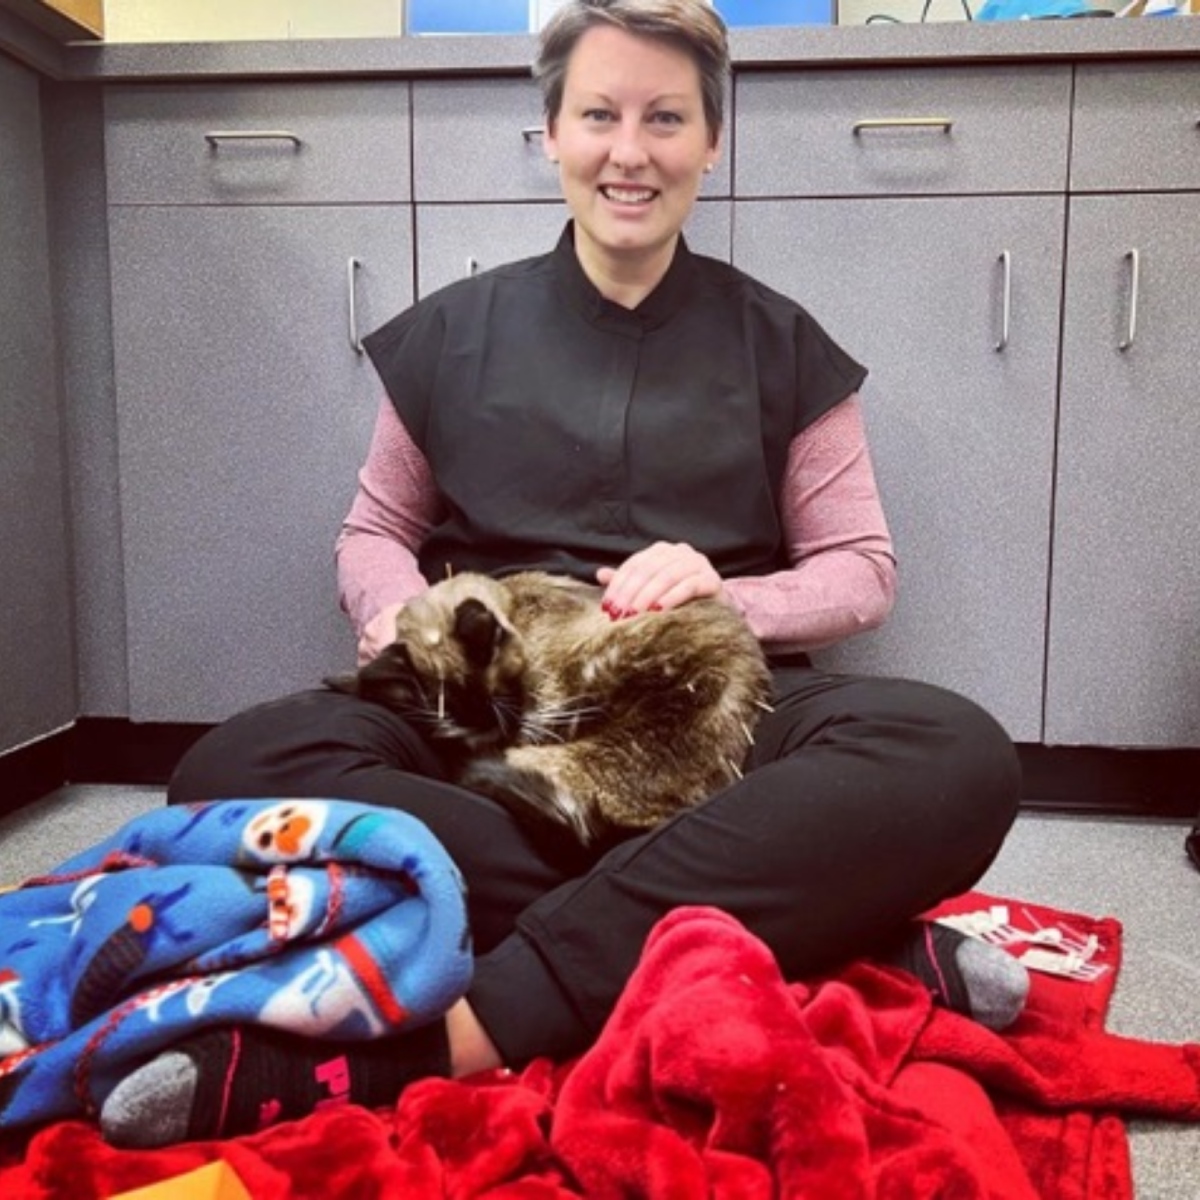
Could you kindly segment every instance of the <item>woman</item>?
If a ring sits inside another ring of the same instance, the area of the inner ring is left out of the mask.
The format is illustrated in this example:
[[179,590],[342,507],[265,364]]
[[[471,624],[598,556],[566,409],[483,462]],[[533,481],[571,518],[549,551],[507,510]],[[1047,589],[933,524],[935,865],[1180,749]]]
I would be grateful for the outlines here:
[[[614,618],[717,596],[742,614],[772,658],[777,710],[762,720],[742,781],[660,828],[570,865],[537,849],[502,808],[447,783],[439,759],[408,725],[382,708],[330,691],[289,698],[238,716],[203,739],[180,766],[169,793],[173,803],[231,795],[339,796],[404,809],[426,822],[466,876],[477,957],[473,986],[436,1027],[346,1050],[351,1099],[384,1104],[421,1073],[455,1074],[581,1052],[597,1034],[635,964],[647,932],[673,906],[721,906],[765,941],[792,978],[871,952],[911,969],[946,1003],[999,1027],[1016,1017],[1028,986],[1023,970],[1003,953],[915,919],[926,908],[973,885],[994,857],[1017,811],[1018,771],[1012,745],[992,719],[958,695],[912,682],[825,675],[803,653],[881,623],[892,605],[895,568],[855,395],[866,374],[799,306],[726,265],[691,255],[679,232],[720,152],[727,47],[722,21],[704,0],[569,0],[544,31],[536,73],[545,94],[547,155],[557,164],[572,219],[554,252],[458,283],[422,301],[366,340],[387,392],[357,496],[337,547],[341,593],[367,661],[389,640],[397,609],[448,568],[502,572],[534,566],[599,580]],[[123,1144],[150,1144],[252,1128],[264,1098],[283,1099],[280,1116],[300,1115],[321,1098],[312,1076],[329,1049],[246,1030],[213,1032],[153,1062],[114,1091],[101,1117],[108,1137]],[[214,1095],[238,1097],[222,1115]]]

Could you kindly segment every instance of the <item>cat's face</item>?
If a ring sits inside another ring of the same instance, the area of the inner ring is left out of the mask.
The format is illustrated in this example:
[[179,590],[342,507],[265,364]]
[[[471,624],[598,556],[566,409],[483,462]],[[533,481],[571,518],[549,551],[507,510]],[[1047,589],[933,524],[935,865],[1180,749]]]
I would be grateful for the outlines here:
[[376,701],[422,726],[433,737],[457,742],[474,754],[510,743],[517,734],[526,702],[524,679],[526,660],[522,639],[509,620],[507,595],[502,587],[484,576],[464,575],[440,583],[406,605],[397,618],[396,640],[357,674],[354,690],[362,697]]

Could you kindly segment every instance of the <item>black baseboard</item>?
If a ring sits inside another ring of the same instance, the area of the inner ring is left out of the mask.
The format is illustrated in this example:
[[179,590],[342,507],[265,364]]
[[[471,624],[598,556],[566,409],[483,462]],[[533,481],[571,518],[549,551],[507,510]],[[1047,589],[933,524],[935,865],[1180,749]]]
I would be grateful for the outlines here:
[[73,729],[67,729],[0,756],[0,813],[12,812],[61,786],[67,774],[67,761]]
[[1033,744],[1018,745],[1023,773],[1023,807],[1056,811],[1154,817],[1200,819],[1200,749],[1124,749],[1085,747],[1050,747]]
[[165,785],[181,757],[212,726],[207,724],[138,723],[121,719],[85,718],[76,723],[68,760],[68,782],[124,784],[155,786]]
[[0,814],[13,811],[68,784],[124,784],[150,786],[164,786],[182,755],[211,726],[200,724],[140,724],[125,719],[83,718],[67,729],[0,756]]
[[[1018,745],[1023,771],[1023,807],[1031,810],[1186,820],[1200,815],[1200,749],[1123,749]],[[84,718],[68,729],[0,757],[0,812],[10,812],[68,783],[96,783],[165,786],[180,757],[212,726],[200,724],[137,723],[122,719]]]

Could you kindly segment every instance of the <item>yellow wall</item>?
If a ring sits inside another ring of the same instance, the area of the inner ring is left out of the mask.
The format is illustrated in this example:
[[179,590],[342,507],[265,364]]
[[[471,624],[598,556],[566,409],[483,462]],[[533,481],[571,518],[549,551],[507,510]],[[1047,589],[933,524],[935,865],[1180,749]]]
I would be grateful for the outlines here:
[[402,0],[192,0],[104,0],[106,42],[198,41],[335,37],[396,36],[402,32]]

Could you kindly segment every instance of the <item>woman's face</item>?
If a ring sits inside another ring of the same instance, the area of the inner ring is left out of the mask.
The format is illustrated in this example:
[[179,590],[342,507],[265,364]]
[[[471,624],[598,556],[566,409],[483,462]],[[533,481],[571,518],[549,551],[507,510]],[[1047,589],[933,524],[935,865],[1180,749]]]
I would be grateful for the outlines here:
[[668,44],[599,25],[583,34],[569,58],[560,113],[547,129],[546,153],[559,162],[563,192],[576,222],[576,251],[585,270],[595,282],[615,272],[644,269],[661,277],[669,265],[678,234],[695,201],[706,166],[716,161],[719,139],[711,136],[705,120],[698,66],[687,53]]

